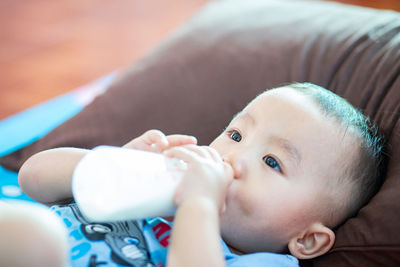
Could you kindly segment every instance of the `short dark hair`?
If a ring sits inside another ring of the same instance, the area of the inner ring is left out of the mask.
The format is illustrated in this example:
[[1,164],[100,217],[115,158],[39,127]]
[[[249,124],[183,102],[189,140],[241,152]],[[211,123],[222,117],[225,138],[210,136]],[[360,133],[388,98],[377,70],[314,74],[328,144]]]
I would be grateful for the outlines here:
[[[310,83],[296,83],[286,86],[311,98],[321,109],[324,115],[331,117],[337,121],[344,127],[345,133],[352,132],[359,145],[358,158],[343,170],[336,182],[338,186],[342,184],[351,184],[349,200],[340,207],[345,208],[344,215],[345,218],[341,218],[336,224],[340,223],[344,220],[356,214],[360,208],[366,204],[376,193],[379,189],[383,181],[383,167],[384,163],[382,149],[383,151],[383,137],[378,132],[377,126],[372,123],[369,117],[364,116],[362,112],[350,104],[347,100],[324,88]],[[334,208],[331,213],[338,212]],[[335,214],[331,214],[330,217],[335,217]]]

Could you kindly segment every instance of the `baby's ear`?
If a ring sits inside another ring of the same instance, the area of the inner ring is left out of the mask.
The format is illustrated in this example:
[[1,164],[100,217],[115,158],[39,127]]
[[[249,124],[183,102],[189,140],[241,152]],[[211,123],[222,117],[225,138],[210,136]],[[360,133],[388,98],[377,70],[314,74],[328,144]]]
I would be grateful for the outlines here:
[[299,259],[311,259],[317,257],[326,253],[330,250],[334,243],[335,239],[335,235],[333,231],[324,225],[320,223],[314,223],[307,229],[298,235],[292,238],[289,242],[288,246],[290,253],[294,256]]

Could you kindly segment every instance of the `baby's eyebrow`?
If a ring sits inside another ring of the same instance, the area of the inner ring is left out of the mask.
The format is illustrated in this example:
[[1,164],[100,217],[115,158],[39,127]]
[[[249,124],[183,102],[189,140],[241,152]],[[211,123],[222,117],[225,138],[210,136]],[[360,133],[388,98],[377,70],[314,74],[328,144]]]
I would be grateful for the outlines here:
[[240,119],[248,121],[252,124],[254,125],[255,124],[255,120],[253,116],[247,112],[241,111],[234,115],[234,116],[232,120],[232,121],[238,119]]
[[290,157],[297,166],[300,164],[301,160],[301,155],[298,149],[287,139],[280,137],[276,137],[276,136],[272,138],[288,153]]

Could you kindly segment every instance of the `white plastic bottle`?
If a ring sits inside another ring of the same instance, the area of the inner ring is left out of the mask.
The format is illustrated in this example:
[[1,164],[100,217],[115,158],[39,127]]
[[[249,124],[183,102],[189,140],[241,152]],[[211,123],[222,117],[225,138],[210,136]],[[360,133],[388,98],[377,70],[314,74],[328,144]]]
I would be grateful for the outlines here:
[[75,201],[83,214],[90,220],[101,222],[108,221],[125,220],[156,217],[157,216],[170,216],[174,214],[176,208],[173,202],[173,195],[187,165],[182,161],[168,158],[160,154],[138,150],[107,146],[100,146],[91,151],[79,162],[74,171],[72,181],[72,190]]

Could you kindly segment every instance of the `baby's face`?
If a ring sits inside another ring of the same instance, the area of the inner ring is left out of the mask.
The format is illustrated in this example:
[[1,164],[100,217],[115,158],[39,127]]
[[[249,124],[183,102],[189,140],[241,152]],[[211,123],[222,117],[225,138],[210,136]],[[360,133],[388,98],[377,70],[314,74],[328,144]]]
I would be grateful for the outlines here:
[[231,164],[234,170],[234,180],[228,190],[226,204],[226,209],[221,218],[222,236],[229,245],[244,252],[262,251],[279,252],[285,249],[290,239],[304,229],[311,223],[321,220],[320,211],[326,209],[331,195],[327,191],[326,181],[344,161],[339,159],[347,153],[343,138],[343,133],[337,123],[323,115],[318,107],[311,99],[289,88],[280,88],[260,95],[235,117],[224,132],[212,142],[211,146],[216,149],[227,163]]

